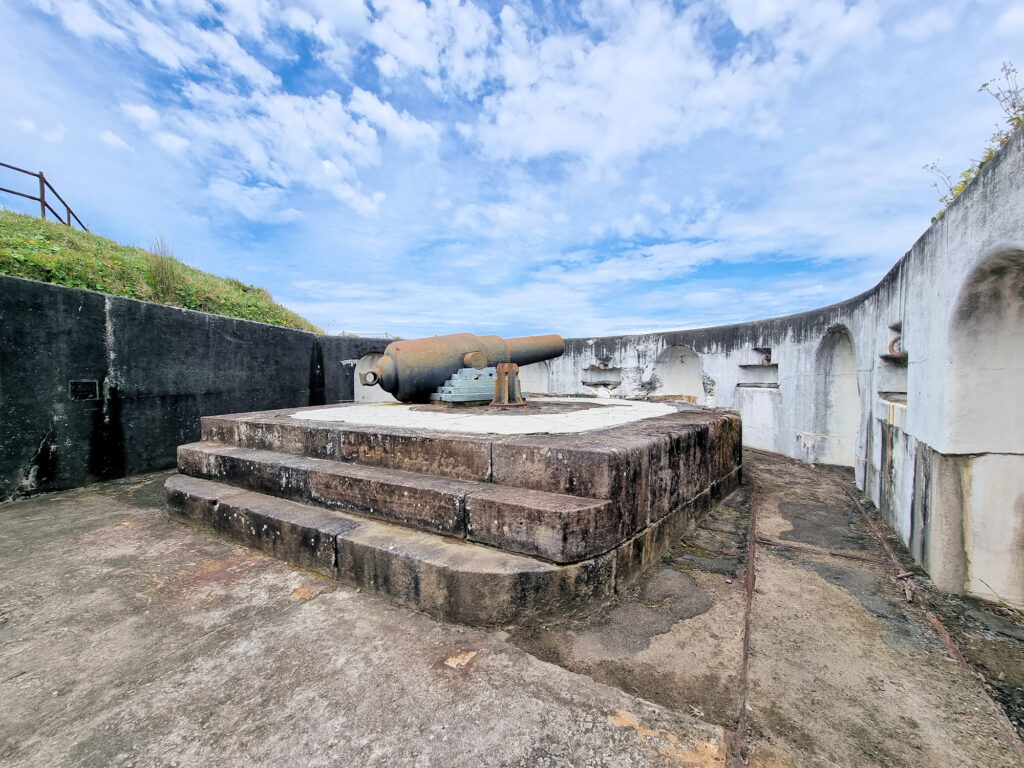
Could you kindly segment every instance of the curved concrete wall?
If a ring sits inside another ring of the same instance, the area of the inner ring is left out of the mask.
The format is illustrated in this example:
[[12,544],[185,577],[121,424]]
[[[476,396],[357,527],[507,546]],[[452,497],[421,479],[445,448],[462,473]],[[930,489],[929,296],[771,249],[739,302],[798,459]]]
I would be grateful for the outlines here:
[[[555,393],[625,397],[674,395],[741,412],[745,444],[807,461],[853,465],[858,486],[878,505],[940,587],[1024,604],[1024,132],[1020,130],[874,289],[844,302],[807,313],[729,326],[629,336],[569,339],[565,356],[549,363],[549,390]],[[666,351],[689,347],[700,358],[701,392],[690,392],[692,375],[658,376]]]

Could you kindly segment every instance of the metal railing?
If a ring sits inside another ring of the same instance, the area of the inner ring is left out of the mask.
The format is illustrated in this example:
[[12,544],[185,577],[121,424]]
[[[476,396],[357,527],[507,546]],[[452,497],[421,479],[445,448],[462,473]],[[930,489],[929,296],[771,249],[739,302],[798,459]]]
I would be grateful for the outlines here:
[[[8,193],[40,203],[40,217],[46,221],[46,213],[48,209],[56,220],[69,226],[73,226],[73,220],[85,231],[90,231],[45,177],[42,171],[34,172],[1,162],[0,166],[38,179],[39,195],[35,196],[0,186],[0,192]],[[63,216],[52,207],[47,199],[47,189],[66,208]]]

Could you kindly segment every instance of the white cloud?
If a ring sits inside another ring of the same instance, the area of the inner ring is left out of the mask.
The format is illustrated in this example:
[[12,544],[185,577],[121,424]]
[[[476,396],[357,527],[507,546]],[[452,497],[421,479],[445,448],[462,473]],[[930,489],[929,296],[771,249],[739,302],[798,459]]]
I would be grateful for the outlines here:
[[36,128],[35,122],[29,119],[21,118],[14,121],[21,131],[31,134],[35,132]]
[[225,32],[213,32],[205,30],[198,30],[196,34],[202,50],[210,57],[216,59],[238,75],[245,78],[255,85],[266,88],[278,82],[277,76],[254,58],[241,47],[235,37]]
[[120,106],[123,113],[135,122],[138,127],[144,130],[149,131],[155,130],[160,125],[160,114],[152,107],[145,104],[134,104],[122,103]]
[[953,17],[946,8],[934,8],[911,18],[898,25],[895,30],[898,35],[914,42],[919,42],[930,38],[939,33],[951,29],[953,25]]
[[37,0],[39,7],[46,12],[58,16],[65,27],[74,34],[82,38],[97,37],[112,41],[122,42],[126,38],[123,31],[102,17],[92,5],[84,0]]
[[374,5],[377,15],[369,33],[369,39],[384,52],[375,61],[379,71],[384,78],[394,78],[407,71],[418,73],[433,92],[452,92],[471,96],[476,94],[487,76],[490,65],[488,54],[496,35],[496,29],[489,15],[472,3],[459,0],[438,0],[429,6],[417,0],[375,0]]
[[368,124],[353,117],[337,94],[329,91],[314,98],[281,93],[241,95],[214,90],[206,86],[194,86],[187,92],[192,109],[179,114],[181,129],[207,152],[227,151],[230,163],[241,162],[248,173],[257,179],[283,187],[303,185],[333,193],[337,179],[355,180],[358,168],[376,164],[381,156],[376,133]]
[[236,211],[249,220],[256,222],[275,222],[280,223],[293,221],[301,216],[301,212],[284,204],[284,191],[280,188],[265,184],[255,185],[244,185],[228,179],[219,178],[213,180],[206,191],[209,197],[226,207]]
[[677,13],[670,7],[653,1],[612,7],[596,3],[584,6],[584,14],[596,27],[598,42],[578,31],[540,36],[508,5],[501,11],[502,37],[496,60],[506,88],[486,98],[479,133],[487,152],[498,159],[525,159],[565,152],[574,154],[599,167],[634,159],[644,152],[667,145],[683,144],[710,130],[724,127],[765,137],[774,127],[766,112],[772,101],[851,41],[875,34],[877,19],[870,10],[857,5],[848,9],[838,0],[828,0],[808,6],[803,3],[735,3],[732,20],[746,34],[772,34],[772,46],[756,53],[749,46],[741,47],[727,63],[718,62],[704,39],[699,6]]
[[368,6],[361,0],[304,0],[303,4],[310,13],[316,17],[319,21],[329,25],[336,34],[343,35],[358,35],[367,33],[370,18]]
[[178,39],[174,29],[158,21],[154,21],[138,12],[131,12],[127,20],[139,48],[155,60],[172,70],[180,70],[195,63],[199,57],[196,51]]
[[132,151],[132,149],[121,137],[109,130],[105,130],[98,135],[98,137],[102,142],[114,148],[119,149]]
[[542,235],[548,231],[548,213],[551,203],[544,194],[525,185],[518,185],[510,188],[511,196],[507,201],[472,203],[459,206],[455,212],[452,222],[456,230],[464,229],[499,237],[504,235],[529,233],[535,235]]
[[44,142],[51,144],[61,142],[65,135],[65,126],[61,124],[50,130],[42,132],[41,137]]
[[437,129],[429,124],[413,117],[406,111],[399,112],[390,104],[382,101],[375,95],[359,88],[354,88],[349,103],[349,108],[356,113],[364,116],[372,123],[383,129],[386,133],[403,144],[413,146],[436,147],[439,138]]
[[302,31],[308,34],[312,34],[316,28],[317,24],[316,18],[306,10],[292,6],[285,9],[282,18],[286,25],[293,29]]
[[671,209],[671,205],[660,199],[657,195],[648,192],[641,195],[639,201],[641,204],[651,208],[660,213],[666,215],[670,213]]
[[329,190],[338,200],[346,203],[361,216],[370,216],[376,213],[386,197],[383,192],[378,191],[370,195],[366,195],[347,183],[338,183],[330,185]]
[[175,154],[182,153],[189,145],[189,140],[172,132],[164,131],[159,131],[153,134],[153,140],[156,145],[168,152]]
[[993,26],[996,34],[1009,37],[1019,37],[1024,36],[1024,4],[1017,3],[1013,5],[1001,14]]
[[576,290],[592,290],[602,287],[621,285],[626,281],[656,282],[675,279],[691,273],[696,267],[710,263],[722,257],[726,251],[719,242],[673,242],[628,250],[618,255],[602,259],[593,257],[581,268],[550,267],[541,272],[543,279],[562,284]]

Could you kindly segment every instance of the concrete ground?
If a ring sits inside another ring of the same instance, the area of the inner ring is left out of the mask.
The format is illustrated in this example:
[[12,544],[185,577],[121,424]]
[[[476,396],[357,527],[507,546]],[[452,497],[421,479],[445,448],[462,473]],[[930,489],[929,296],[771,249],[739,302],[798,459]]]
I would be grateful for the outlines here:
[[[955,659],[920,606],[908,603],[885,554],[847,495],[848,477],[766,454],[746,452],[744,488],[725,501],[628,593],[585,620],[488,632],[441,623],[166,520],[161,473],[0,505],[0,764],[7,766],[641,766],[726,766],[743,757],[753,766],[1020,766],[1020,741],[977,677]],[[985,657],[989,673],[1014,676],[1023,665],[1015,625],[968,617],[986,649],[998,642],[1002,651]]]

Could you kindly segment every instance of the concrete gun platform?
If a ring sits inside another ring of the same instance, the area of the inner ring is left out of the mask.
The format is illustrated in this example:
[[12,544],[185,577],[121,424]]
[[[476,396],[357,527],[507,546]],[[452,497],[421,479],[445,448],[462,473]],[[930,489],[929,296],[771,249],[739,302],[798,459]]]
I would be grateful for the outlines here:
[[546,398],[514,409],[458,414],[436,406],[359,404],[204,417],[201,442],[179,447],[179,474],[166,481],[168,505],[174,517],[296,564],[364,588],[436,617],[483,626],[584,610],[620,592],[705,510],[740,483],[741,427],[736,414],[658,403]]

